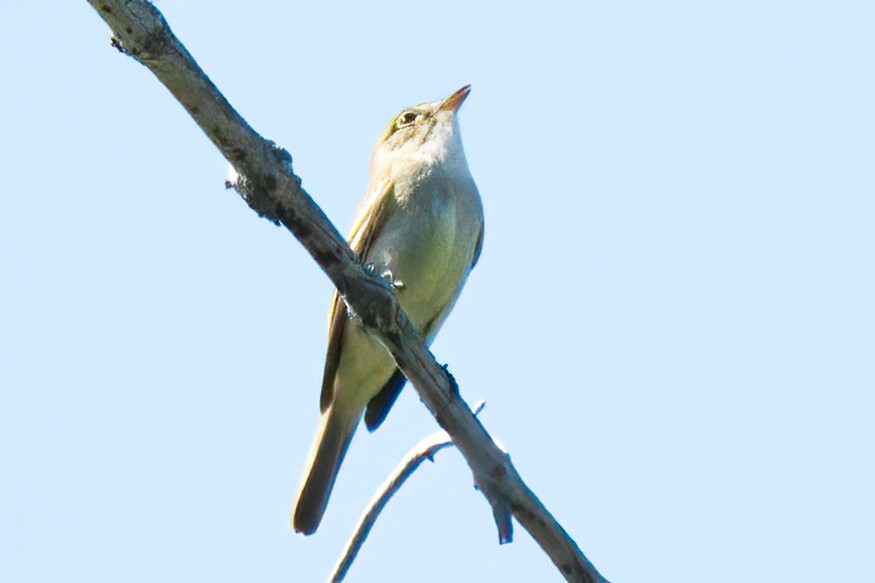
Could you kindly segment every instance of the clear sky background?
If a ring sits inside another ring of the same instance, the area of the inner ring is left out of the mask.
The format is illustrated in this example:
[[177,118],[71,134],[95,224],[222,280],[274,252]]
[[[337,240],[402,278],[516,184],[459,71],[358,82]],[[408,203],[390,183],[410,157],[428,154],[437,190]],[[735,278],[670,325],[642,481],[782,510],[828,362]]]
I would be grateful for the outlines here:
[[[484,424],[510,451],[519,471],[603,573],[614,582],[875,581],[875,34],[873,2],[704,2],[523,4],[218,2],[164,0],[158,5],[202,67],[255,129],[289,150],[305,187],[344,233],[366,188],[368,156],[382,126],[403,107],[444,97],[468,82],[474,87],[460,117],[467,155],[484,200],[487,227],[483,256],[433,349],[440,362],[448,362],[469,402],[485,398]],[[320,532],[307,539],[289,531],[289,515],[317,419],[331,285],[289,233],[257,217],[223,182],[228,165],[150,72],[110,48],[108,28],[83,0],[30,10],[7,4],[0,27],[3,193],[0,202],[0,578],[7,581],[323,581],[366,501],[407,449],[437,426],[409,389],[383,426],[376,434],[357,433]],[[350,581],[554,581],[558,573],[521,527],[512,545],[499,546],[490,511],[457,452],[449,449],[421,468],[384,513],[350,575]]]

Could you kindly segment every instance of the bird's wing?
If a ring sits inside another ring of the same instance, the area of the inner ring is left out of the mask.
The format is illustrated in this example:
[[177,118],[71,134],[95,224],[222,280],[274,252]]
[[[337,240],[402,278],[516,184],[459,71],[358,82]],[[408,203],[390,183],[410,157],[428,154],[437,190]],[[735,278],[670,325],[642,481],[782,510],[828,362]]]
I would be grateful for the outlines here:
[[[401,392],[407,380],[401,370],[396,368],[393,374],[377,395],[368,402],[364,416],[366,426],[369,431],[374,431],[382,424]],[[422,336],[428,343],[446,318],[454,302],[441,308],[433,318],[423,327]]]
[[484,229],[484,225],[481,223],[480,229],[478,235],[477,241],[476,242],[475,249],[470,269],[473,270],[479,260],[483,245]]
[[[358,209],[349,241],[351,249],[359,256],[362,261],[367,262],[369,250],[388,220],[394,213],[392,206],[398,204],[394,194],[394,185],[390,180],[386,180],[372,188]],[[320,410],[324,413],[332,402],[334,389],[334,380],[340,360],[340,350],[346,325],[348,321],[346,304],[335,290],[329,320],[328,345],[320,401]]]

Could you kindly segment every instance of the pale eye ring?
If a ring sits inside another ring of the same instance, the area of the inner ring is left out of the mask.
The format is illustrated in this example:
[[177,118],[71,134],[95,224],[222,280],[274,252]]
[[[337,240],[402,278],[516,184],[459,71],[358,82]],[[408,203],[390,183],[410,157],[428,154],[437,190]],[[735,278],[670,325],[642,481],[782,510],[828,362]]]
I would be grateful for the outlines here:
[[415,112],[411,111],[407,111],[398,116],[397,123],[398,127],[405,127],[412,124],[416,120],[418,116]]

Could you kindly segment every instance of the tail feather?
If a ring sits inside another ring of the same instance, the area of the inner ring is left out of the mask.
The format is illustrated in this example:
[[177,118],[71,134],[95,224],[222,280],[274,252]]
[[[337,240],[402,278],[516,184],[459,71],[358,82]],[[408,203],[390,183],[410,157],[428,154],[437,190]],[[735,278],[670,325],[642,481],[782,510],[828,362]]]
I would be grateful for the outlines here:
[[308,535],[313,534],[317,529],[322,519],[341,464],[355,432],[360,416],[351,415],[343,411],[336,411],[332,406],[323,416],[322,422],[310,455],[308,467],[294,510],[292,524],[295,531]]

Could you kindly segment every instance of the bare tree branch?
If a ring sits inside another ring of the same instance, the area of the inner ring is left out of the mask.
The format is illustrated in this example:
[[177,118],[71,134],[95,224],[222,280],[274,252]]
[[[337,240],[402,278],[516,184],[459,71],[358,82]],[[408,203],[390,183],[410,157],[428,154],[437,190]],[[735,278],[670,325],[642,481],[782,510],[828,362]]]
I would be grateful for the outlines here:
[[227,102],[172,32],[160,12],[146,0],[87,0],[113,31],[113,45],[146,66],[173,94],[242,177],[239,190],[248,204],[260,215],[286,227],[299,240],[337,288],[352,313],[382,341],[442,428],[448,432],[471,468],[475,482],[492,506],[502,544],[512,539],[510,512],[528,530],[568,581],[600,582],[605,580],[523,481],[508,457],[496,445],[462,399],[444,369],[436,361],[399,307],[393,291],[384,280],[365,269],[329,220],[301,187],[301,180],[293,173],[289,154],[257,134]]
[[[377,519],[390,500],[406,481],[425,460],[433,461],[435,453],[453,444],[452,439],[445,431],[438,431],[422,439],[407,452],[402,460],[379,487],[368,504],[358,523],[330,577],[332,583],[340,582],[344,579],[357,555],[367,538]],[[485,406],[485,401],[479,401],[473,410],[475,416],[479,414]]]
[[330,578],[331,583],[339,582],[344,579],[363,544],[367,538],[377,519],[389,500],[424,461],[432,459],[437,452],[453,444],[452,438],[442,430],[425,437],[412,448],[407,453],[385,481],[377,490],[360,519],[357,527],[347,543],[342,556],[336,565]]

